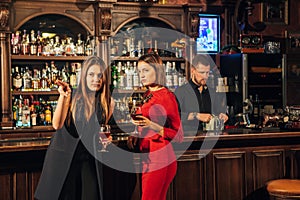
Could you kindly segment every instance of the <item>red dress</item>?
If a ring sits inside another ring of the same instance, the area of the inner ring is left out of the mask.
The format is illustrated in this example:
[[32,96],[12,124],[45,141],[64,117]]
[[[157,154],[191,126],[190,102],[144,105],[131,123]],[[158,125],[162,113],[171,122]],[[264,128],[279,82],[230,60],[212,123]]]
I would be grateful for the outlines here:
[[141,133],[140,148],[142,155],[142,166],[143,170],[142,179],[142,200],[164,200],[169,186],[175,176],[177,168],[177,163],[175,154],[172,145],[170,141],[181,142],[183,138],[183,134],[181,124],[177,103],[175,95],[166,88],[163,88],[159,90],[149,92],[148,96],[153,95],[142,107],[142,115],[154,122],[164,127],[164,137],[161,136],[153,130],[148,128],[140,128]]

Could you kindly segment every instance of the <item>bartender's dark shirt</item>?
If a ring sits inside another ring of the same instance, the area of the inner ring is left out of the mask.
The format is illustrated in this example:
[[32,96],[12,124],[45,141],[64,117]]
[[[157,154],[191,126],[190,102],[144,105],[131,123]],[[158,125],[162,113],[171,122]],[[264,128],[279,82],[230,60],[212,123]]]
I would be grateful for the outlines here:
[[209,91],[207,86],[202,86],[204,87],[201,93],[200,94],[199,86],[195,84],[192,80],[189,80],[189,82],[193,89],[197,97],[197,98],[199,105],[199,109],[200,113],[211,113],[211,100]]
[[[196,95],[198,102],[199,108],[199,112],[202,113],[211,113],[212,111],[211,104],[212,106],[210,94],[207,85],[203,86],[203,89],[201,93],[200,94],[199,87],[199,86],[195,84],[192,80],[189,80],[189,83],[192,87]],[[203,128],[202,124],[200,121],[198,128],[198,130],[202,130]]]

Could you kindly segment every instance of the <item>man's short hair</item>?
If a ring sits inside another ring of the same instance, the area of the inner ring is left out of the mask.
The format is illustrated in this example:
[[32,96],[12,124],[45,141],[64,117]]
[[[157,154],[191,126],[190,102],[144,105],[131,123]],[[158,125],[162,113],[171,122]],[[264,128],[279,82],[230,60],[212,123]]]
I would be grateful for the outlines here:
[[213,61],[212,59],[209,55],[203,54],[197,54],[193,59],[192,63],[192,67],[195,68],[201,64],[207,66],[209,65],[210,67],[214,65],[212,65]]

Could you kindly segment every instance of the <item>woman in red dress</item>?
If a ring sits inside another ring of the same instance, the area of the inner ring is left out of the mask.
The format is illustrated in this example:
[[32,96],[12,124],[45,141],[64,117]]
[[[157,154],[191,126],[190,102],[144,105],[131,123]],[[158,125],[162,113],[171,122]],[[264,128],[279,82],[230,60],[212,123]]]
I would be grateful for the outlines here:
[[[181,142],[183,138],[183,134],[176,99],[173,93],[164,87],[166,80],[164,67],[161,58],[155,54],[148,54],[140,57],[138,61],[138,70],[141,83],[148,89],[144,96],[144,102],[140,110],[143,116],[137,116],[137,120],[133,120],[134,124],[139,126],[140,137],[139,145],[142,157],[142,200],[162,200],[166,199],[167,190],[175,175],[177,170],[177,163],[175,154],[172,146],[171,141]],[[129,147],[134,147],[131,142],[132,138],[129,138]]]

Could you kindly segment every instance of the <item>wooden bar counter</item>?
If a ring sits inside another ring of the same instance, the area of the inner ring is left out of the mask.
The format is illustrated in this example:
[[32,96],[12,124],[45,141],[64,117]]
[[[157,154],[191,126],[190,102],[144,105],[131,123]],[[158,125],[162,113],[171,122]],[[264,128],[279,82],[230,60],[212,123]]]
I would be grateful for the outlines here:
[[[195,136],[185,136],[184,142],[180,144],[173,144],[178,157],[178,169],[177,174],[169,189],[167,200],[180,200],[184,199],[195,200],[240,200],[250,196],[265,186],[268,181],[281,178],[289,178],[300,179],[300,131],[290,131],[270,130],[266,132],[243,129],[226,131],[220,133],[199,133]],[[41,171],[46,150],[48,146],[54,130],[50,128],[42,131],[40,129],[14,130],[0,130],[0,199],[11,200],[32,199]],[[139,199],[140,193],[139,174],[121,173],[108,167],[104,173],[104,182],[105,192],[108,193],[107,199],[122,199],[122,195],[126,192],[132,191],[135,186],[132,199]],[[114,142],[121,146],[126,146],[126,136],[116,134]]]

